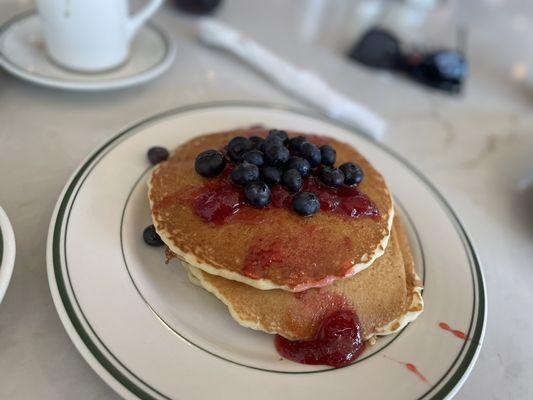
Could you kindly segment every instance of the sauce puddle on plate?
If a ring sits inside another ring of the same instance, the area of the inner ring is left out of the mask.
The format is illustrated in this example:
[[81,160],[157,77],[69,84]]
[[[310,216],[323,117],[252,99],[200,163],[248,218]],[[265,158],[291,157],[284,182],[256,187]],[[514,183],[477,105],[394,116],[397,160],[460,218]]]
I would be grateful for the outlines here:
[[365,344],[361,335],[358,317],[354,312],[346,310],[341,310],[334,313],[324,319],[313,339],[304,341],[292,341],[278,335],[275,340],[275,345],[279,354],[285,358],[299,363],[315,365],[319,364],[328,365],[338,368],[351,364],[354,360],[358,358],[365,348]]

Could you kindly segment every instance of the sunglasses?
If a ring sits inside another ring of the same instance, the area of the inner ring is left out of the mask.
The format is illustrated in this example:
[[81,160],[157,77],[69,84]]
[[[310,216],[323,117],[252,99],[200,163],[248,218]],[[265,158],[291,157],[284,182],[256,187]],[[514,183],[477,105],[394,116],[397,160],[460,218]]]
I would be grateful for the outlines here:
[[430,87],[456,94],[461,92],[462,85],[467,75],[468,67],[466,59],[460,51],[442,49],[429,52],[403,52],[400,41],[391,33],[381,28],[371,28],[361,38],[347,55],[352,59],[373,68],[401,71],[414,80]]

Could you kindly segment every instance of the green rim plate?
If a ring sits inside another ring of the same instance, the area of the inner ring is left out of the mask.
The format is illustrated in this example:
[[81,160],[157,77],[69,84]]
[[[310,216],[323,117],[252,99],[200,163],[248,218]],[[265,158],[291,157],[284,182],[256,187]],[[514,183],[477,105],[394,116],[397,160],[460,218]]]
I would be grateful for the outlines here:
[[[213,102],[176,108],[143,120],[119,133],[98,149],[80,166],[66,186],[58,202],[50,226],[47,255],[50,286],[53,294],[58,293],[58,297],[54,296],[56,307],[70,335],[77,346],[82,346],[95,358],[90,363],[100,374],[113,388],[126,397],[145,399],[169,398],[143,381],[112,355],[103,342],[95,342],[96,333],[87,330],[87,321],[81,321],[75,310],[75,301],[69,293],[69,276],[63,273],[62,254],[66,237],[63,233],[68,222],[69,212],[79,189],[96,164],[111,150],[130,135],[134,135],[139,127],[156,122],[170,116],[194,110],[227,107],[249,107],[281,110],[322,120],[351,131],[355,134],[362,135],[344,124],[330,120],[327,116],[275,104],[251,102]],[[475,362],[480,349],[484,333],[486,320],[486,304],[485,287],[481,267],[473,246],[465,230],[458,217],[446,200],[424,176],[406,160],[380,143],[364,137],[368,141],[372,143],[406,166],[432,193],[435,199],[448,216],[463,244],[465,252],[468,256],[472,277],[474,296],[472,307],[472,320],[466,335],[472,340],[465,341],[458,356],[447,372],[422,395],[418,399],[432,399],[437,400],[451,397],[456,392]],[[445,382],[436,393],[435,388]],[[128,370],[129,376],[120,369]],[[71,324],[72,332],[66,324]],[[116,367],[117,362],[122,368]]]

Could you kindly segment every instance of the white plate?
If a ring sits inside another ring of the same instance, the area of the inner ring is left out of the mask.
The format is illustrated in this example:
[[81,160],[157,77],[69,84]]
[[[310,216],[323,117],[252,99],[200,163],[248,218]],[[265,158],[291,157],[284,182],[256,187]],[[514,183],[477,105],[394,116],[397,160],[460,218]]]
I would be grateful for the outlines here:
[[[234,103],[229,102],[190,106],[169,111],[140,122],[120,133],[91,155],[71,178],[58,201],[49,231],[47,256],[49,281],[56,308],[67,331],[82,355],[102,378],[126,399],[244,399],[253,394],[254,399],[364,398],[369,399],[441,399],[451,397],[465,380],[477,357],[483,337],[485,322],[485,298],[482,272],[471,244],[457,218],[444,199],[424,177],[391,151],[344,126],[317,115],[273,105]],[[155,144],[172,148],[198,134],[256,124],[328,135],[353,144],[385,175],[408,226],[418,271],[425,279],[425,311],[418,320],[396,335],[382,339],[351,366],[336,370],[321,366],[307,366],[280,359],[274,348],[272,336],[240,327],[230,317],[225,307],[211,295],[190,283],[184,271],[176,265],[165,265],[163,249],[146,246],[142,239],[142,229],[151,223],[146,193],[146,181],[149,168],[146,158],[146,150]],[[465,341],[439,328],[440,321],[465,332],[470,339]],[[414,364],[429,382],[424,381],[399,362]]]
[[14,266],[16,250],[15,237],[12,227],[5,211],[0,206],[0,303],[1,303],[9,284],[12,274]]
[[130,58],[122,65],[114,69],[96,73],[85,73],[68,70],[60,67],[50,60],[46,53],[40,20],[38,15],[31,11],[16,16],[5,23],[0,29],[0,65],[15,76],[41,85],[70,90],[92,91],[125,88],[144,83],[157,77],[167,70],[175,58],[175,47],[165,33],[153,24],[149,23],[142,27],[132,42]]

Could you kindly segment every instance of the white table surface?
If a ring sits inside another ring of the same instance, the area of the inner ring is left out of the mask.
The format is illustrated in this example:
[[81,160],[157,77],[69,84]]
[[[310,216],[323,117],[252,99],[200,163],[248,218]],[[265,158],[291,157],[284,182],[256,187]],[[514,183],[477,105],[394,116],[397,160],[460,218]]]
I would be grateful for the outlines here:
[[[340,58],[339,49],[348,42],[335,34],[351,30],[331,29],[340,26],[339,18],[346,17],[340,0],[325,5],[330,23],[324,27],[315,24],[317,15],[304,11],[322,1],[304,0],[286,1],[226,0],[218,16],[242,29],[286,58],[315,70],[347,94],[378,110],[388,120],[390,128],[384,141],[422,170],[441,190],[461,216],[482,259],[487,286],[489,311],[486,339],[476,366],[457,399],[533,399],[533,318],[533,186],[526,187],[533,181],[533,19],[533,1],[490,0],[464,2],[456,13],[469,27],[468,49],[471,73],[464,97],[456,98],[430,91],[408,81],[366,70]],[[194,20],[167,8],[160,11],[155,20],[169,31],[178,45],[178,58],[168,73],[146,86],[109,93],[75,93],[42,88],[26,83],[0,71],[0,202],[10,217],[17,237],[18,251],[13,279],[0,309],[0,399],[118,399],[117,395],[90,369],[69,340],[55,312],[46,279],[45,248],[48,225],[55,202],[68,177],[87,154],[126,125],[160,111],[185,104],[224,99],[259,100],[299,105],[251,70],[226,54],[201,47],[194,37]],[[0,22],[33,6],[28,1],[1,0]]]

